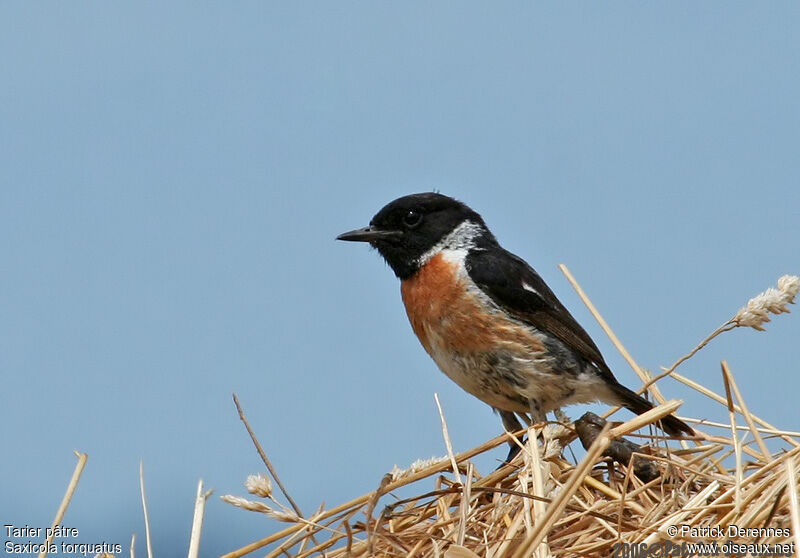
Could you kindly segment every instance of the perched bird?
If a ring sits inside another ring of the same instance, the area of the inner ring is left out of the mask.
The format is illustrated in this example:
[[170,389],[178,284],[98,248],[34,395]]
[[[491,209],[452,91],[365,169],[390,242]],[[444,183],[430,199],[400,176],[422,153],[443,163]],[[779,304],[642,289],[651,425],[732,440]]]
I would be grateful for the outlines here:
[[[567,405],[599,401],[624,407],[640,415],[654,405],[618,382],[593,341],[534,270],[524,260],[502,248],[480,215],[461,202],[438,193],[419,193],[398,198],[379,210],[367,227],[340,234],[337,240],[367,242],[377,249],[401,281],[401,294],[410,323],[420,342],[439,368],[463,389],[497,410],[509,432],[521,429],[516,415],[530,414],[534,423],[546,421],[546,413]],[[686,423],[671,415],[660,420],[663,430],[673,436],[694,432]]]

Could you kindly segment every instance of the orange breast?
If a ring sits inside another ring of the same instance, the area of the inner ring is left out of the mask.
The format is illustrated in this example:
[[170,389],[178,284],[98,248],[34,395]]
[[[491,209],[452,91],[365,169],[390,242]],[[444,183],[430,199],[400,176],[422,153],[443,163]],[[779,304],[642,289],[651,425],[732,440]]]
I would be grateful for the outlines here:
[[401,293],[412,328],[427,352],[433,356],[437,352],[466,354],[491,351],[499,347],[513,345],[517,351],[537,353],[543,350],[541,342],[529,329],[507,318],[499,312],[491,310],[474,291],[475,287],[467,288],[469,279],[459,274],[459,263],[447,260],[441,253],[432,258],[412,277],[402,282]]

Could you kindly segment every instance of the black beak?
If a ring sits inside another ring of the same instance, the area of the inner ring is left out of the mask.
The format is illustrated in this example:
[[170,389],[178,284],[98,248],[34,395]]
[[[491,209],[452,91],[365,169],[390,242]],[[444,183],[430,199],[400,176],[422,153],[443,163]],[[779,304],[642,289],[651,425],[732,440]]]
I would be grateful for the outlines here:
[[398,237],[402,235],[402,231],[380,230],[370,226],[368,226],[363,228],[350,231],[340,234],[336,239],[338,240],[360,242],[370,242]]

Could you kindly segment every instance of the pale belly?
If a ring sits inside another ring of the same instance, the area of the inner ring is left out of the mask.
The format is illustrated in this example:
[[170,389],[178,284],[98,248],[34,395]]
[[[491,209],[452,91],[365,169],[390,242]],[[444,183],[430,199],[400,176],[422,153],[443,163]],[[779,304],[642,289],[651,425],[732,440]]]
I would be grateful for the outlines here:
[[523,413],[529,412],[533,402],[543,413],[571,404],[591,402],[610,398],[604,382],[596,375],[590,372],[576,373],[554,370],[550,359],[535,354],[514,352],[507,349],[473,352],[453,352],[433,331],[429,330],[428,337],[430,345],[428,352],[443,373],[463,389],[489,405],[500,410]]

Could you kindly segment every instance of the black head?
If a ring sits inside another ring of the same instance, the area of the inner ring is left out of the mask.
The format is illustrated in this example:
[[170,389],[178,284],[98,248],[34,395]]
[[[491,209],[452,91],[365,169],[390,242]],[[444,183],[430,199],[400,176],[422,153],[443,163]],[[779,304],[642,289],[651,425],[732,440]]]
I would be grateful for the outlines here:
[[[368,242],[377,249],[400,279],[405,279],[413,275],[424,262],[423,256],[447,239],[455,245],[478,244],[495,241],[480,215],[461,202],[441,194],[431,192],[405,196],[392,201],[378,212],[372,219],[369,226],[339,235],[337,240]],[[457,239],[448,236],[465,223],[469,223],[468,229]]]

